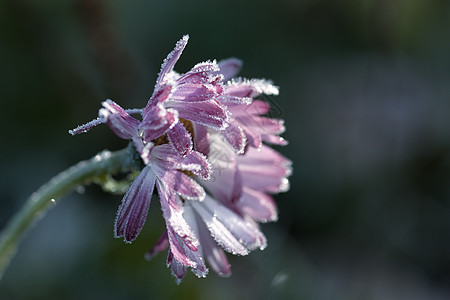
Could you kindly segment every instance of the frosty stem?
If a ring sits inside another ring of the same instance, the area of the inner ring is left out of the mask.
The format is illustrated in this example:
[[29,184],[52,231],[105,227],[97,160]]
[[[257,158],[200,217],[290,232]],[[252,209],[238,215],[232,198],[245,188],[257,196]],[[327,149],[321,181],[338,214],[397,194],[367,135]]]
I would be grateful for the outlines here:
[[27,202],[23,206],[12,218],[2,231],[0,237],[0,279],[1,279],[10,261],[16,252],[19,241],[26,231],[29,228],[39,219],[44,216],[45,212],[55,203],[58,198],[68,193],[78,186],[88,184],[105,175],[128,171],[136,165],[133,159],[133,148],[129,147],[120,151],[112,152],[105,150],[89,160],[82,161],[57,175],[31,195]]

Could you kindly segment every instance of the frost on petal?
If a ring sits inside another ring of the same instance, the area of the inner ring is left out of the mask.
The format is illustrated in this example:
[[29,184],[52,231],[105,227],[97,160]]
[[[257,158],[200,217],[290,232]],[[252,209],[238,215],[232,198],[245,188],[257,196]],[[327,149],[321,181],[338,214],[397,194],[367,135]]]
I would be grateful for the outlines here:
[[79,126],[74,129],[70,130],[69,129],[69,134],[74,135],[75,135],[87,132],[88,131],[92,128],[98,125],[102,124],[106,122],[106,119],[100,118],[100,117],[98,118],[93,120],[85,124]]
[[172,92],[172,86],[167,84],[164,84],[164,85],[156,87],[154,92],[150,99],[149,99],[147,104],[143,111],[144,117],[149,111],[149,110],[153,109],[153,107],[159,103],[162,103],[167,100],[170,96]]
[[225,251],[229,252],[236,255],[245,255],[249,253],[249,251],[259,247],[261,248],[265,247],[265,238],[254,223],[245,220],[232,211],[208,196],[207,195],[203,202],[197,202],[193,207],[205,223],[216,242],[223,247]]
[[197,238],[186,221],[183,217],[183,212],[181,200],[179,198],[174,192],[169,189],[162,183],[158,181],[157,184],[158,192],[160,197],[161,207],[166,224],[169,231],[173,231],[183,242],[191,251],[196,251],[199,244]]
[[248,97],[252,98],[261,94],[272,95],[279,95],[279,89],[277,86],[273,85],[272,81],[263,79],[249,79],[237,78],[231,80],[228,82],[225,90],[225,94],[233,95],[240,97]]
[[132,117],[121,107],[113,101],[108,99],[101,104],[105,107],[99,111],[99,118],[105,119],[108,126],[117,136],[123,139],[132,139],[133,137],[138,135],[137,131],[140,124],[140,121]]
[[124,241],[130,243],[138,236],[145,222],[149,207],[153,191],[156,178],[155,176],[149,167],[145,167],[136,178],[123,198],[122,203],[118,211],[114,229],[116,238],[124,237]]
[[221,130],[225,129],[228,125],[229,119],[229,113],[227,109],[216,101],[214,100],[207,100],[209,101],[195,102],[184,102],[174,101],[167,104],[167,106],[178,110],[180,117],[193,122],[213,128],[217,130]]
[[193,102],[199,102],[209,100],[213,100],[217,95],[217,91],[214,85],[208,84],[203,84],[205,83],[199,84],[187,83],[177,87],[171,96],[170,101]]
[[148,111],[144,116],[144,118],[140,128],[144,131],[144,140],[149,142],[161,136],[174,126],[179,122],[178,115],[178,111],[170,109],[165,109],[162,105],[158,104]]
[[183,156],[187,154],[192,148],[193,144],[192,143],[192,139],[190,134],[186,129],[181,122],[178,122],[174,124],[174,125],[167,133],[169,140],[172,144],[174,148],[178,151],[179,154]]
[[168,55],[163,62],[161,66],[161,70],[158,76],[157,83],[157,88],[161,83],[165,82],[165,79],[166,75],[172,71],[175,64],[181,55],[182,52],[188,43],[189,37],[188,35],[184,35],[181,40],[179,40],[176,44],[175,48]]
[[206,157],[202,153],[195,151],[191,151],[180,160],[180,169],[190,171],[196,175],[200,176],[202,179],[207,180],[210,178],[211,171],[211,167]]
[[[189,71],[184,74],[180,75],[180,77],[176,80],[178,84],[193,83],[213,83],[217,77],[218,73],[216,73],[219,69],[219,67],[215,61],[208,61],[206,62],[198,63]],[[222,77],[219,78],[222,79]]]
[[162,169],[160,166],[153,166],[155,173],[159,179],[168,189],[172,189],[184,198],[192,200],[198,200],[202,201],[205,197],[205,193],[202,187],[191,178],[183,173],[179,171],[170,171]]
[[209,231],[205,224],[201,220],[199,216],[193,213],[195,220],[198,225],[196,228],[198,233],[205,259],[206,259],[210,267],[219,275],[223,277],[229,277],[231,274],[231,266],[228,261],[226,255],[222,249],[218,245],[211,236]]
[[191,266],[195,267],[195,263],[186,256],[185,251],[183,247],[183,243],[179,238],[171,227],[171,226],[166,224],[167,228],[168,238],[170,246],[170,251],[173,256],[172,265],[175,260],[185,266]]
[[229,58],[219,61],[218,63],[220,70],[219,72],[224,76],[224,81],[228,81],[229,80],[237,75],[241,69],[243,64],[242,61],[236,58]]
[[202,154],[196,151],[189,151],[186,155],[182,156],[178,153],[172,145],[168,144],[156,146],[152,152],[152,156],[154,157],[154,162],[158,164],[162,168],[166,170],[182,170],[189,171],[205,179],[208,179],[210,175],[211,169],[206,157]]

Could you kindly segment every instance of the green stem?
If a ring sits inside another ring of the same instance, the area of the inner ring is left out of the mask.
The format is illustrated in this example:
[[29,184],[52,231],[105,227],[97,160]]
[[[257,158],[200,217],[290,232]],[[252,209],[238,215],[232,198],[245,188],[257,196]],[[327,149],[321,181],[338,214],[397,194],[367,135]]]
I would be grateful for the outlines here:
[[89,160],[80,162],[59,174],[53,178],[46,184],[42,186],[34,193],[30,197],[20,210],[16,213],[3,230],[0,237],[0,279],[1,279],[10,261],[16,252],[20,240],[28,228],[29,228],[39,219],[40,219],[52,204],[56,203],[57,198],[61,197],[81,185],[92,183],[95,179],[107,174],[111,174],[128,171],[135,167],[135,162],[133,159],[132,147],[127,148],[116,152],[104,151]]

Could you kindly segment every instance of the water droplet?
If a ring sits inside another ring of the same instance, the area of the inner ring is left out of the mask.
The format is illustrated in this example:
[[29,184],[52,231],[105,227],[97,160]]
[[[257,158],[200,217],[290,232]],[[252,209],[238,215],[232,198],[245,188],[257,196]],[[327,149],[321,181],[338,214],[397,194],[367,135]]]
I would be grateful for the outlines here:
[[278,273],[277,273],[273,279],[271,285],[273,287],[279,287],[283,286],[286,282],[288,280],[289,276],[286,271],[282,271]]
[[75,188],[76,192],[80,194],[84,194],[85,192],[85,187],[80,185]]

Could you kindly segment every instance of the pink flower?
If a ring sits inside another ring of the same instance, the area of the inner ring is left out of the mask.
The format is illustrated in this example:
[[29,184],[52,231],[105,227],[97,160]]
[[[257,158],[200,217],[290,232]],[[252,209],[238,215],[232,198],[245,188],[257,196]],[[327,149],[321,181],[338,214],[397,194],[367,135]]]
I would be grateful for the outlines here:
[[[269,81],[261,79],[233,79],[243,64],[238,59],[230,59],[219,62],[211,61],[200,63],[184,74],[178,74],[173,69],[188,41],[188,36],[184,36],[163,62],[153,94],[143,109],[126,110],[111,100],[103,101],[98,118],[70,131],[73,135],[88,131],[95,126],[105,123],[119,138],[131,141],[143,167],[126,192],[119,207],[114,227],[114,235],[128,243],[136,239],[144,226],[153,194],[158,193],[166,228],[160,238],[146,256],[150,257],[169,248],[167,262],[178,282],[182,281],[189,267],[199,278],[208,274],[207,264],[220,276],[230,276],[231,270],[225,252],[237,255],[246,255],[253,250],[266,248],[266,240],[257,223],[277,220],[277,210],[272,194],[289,190],[288,176],[291,172],[291,162],[263,143],[283,145],[288,143],[278,135],[284,131],[283,121],[265,116],[269,111],[269,104],[253,98],[261,94],[278,95],[278,88]],[[131,114],[140,114],[142,118],[138,119]]]

